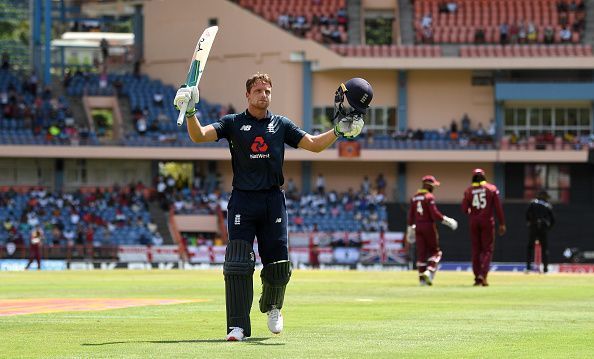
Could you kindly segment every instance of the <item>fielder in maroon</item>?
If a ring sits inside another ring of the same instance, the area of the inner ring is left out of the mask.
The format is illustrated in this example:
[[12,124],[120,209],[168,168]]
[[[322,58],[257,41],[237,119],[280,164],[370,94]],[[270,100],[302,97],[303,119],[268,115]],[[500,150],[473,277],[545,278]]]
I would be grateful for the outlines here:
[[35,227],[31,233],[30,244],[30,254],[29,261],[25,268],[27,271],[35,259],[37,263],[37,269],[41,271],[41,247],[43,242],[44,236],[42,229],[39,227]]
[[464,198],[462,202],[462,211],[469,216],[469,220],[472,248],[472,262],[475,279],[474,286],[488,286],[487,277],[489,270],[494,248],[495,230],[495,223],[494,214],[496,214],[499,223],[498,232],[500,236],[504,235],[506,230],[504,214],[499,197],[499,192],[496,186],[487,182],[484,170],[480,169],[474,169],[472,177],[472,184],[464,193]]
[[427,175],[422,178],[422,186],[412,198],[410,204],[408,215],[407,242],[416,244],[417,267],[419,275],[419,280],[421,285],[432,285],[435,274],[437,270],[437,266],[442,256],[442,252],[439,246],[439,238],[435,222],[440,222],[454,230],[457,228],[457,222],[453,219],[443,215],[437,208],[434,195],[432,193],[435,187],[441,185],[434,176]]

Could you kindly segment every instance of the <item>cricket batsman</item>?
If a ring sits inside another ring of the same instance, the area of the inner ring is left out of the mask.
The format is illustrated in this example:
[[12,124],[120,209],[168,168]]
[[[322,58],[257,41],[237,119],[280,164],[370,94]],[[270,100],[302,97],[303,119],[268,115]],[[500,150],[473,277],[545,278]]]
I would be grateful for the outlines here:
[[499,191],[496,186],[486,181],[485,170],[478,168],[472,171],[471,186],[465,190],[462,205],[462,211],[469,216],[469,220],[472,250],[472,264],[474,276],[474,286],[488,286],[487,278],[489,271],[494,248],[495,232],[495,223],[494,214],[496,214],[499,225],[498,228],[498,235],[503,236],[506,231],[505,220],[499,196]]
[[439,186],[440,182],[432,175],[427,175],[422,178],[422,188],[411,198],[407,222],[407,242],[416,244],[417,267],[421,286],[432,285],[437,270],[437,266],[442,256],[442,252],[439,246],[439,238],[436,226],[437,221],[449,227],[453,230],[457,229],[458,224],[455,219],[445,216],[438,210],[433,193],[435,187]]
[[213,124],[202,126],[196,116],[195,104],[199,101],[198,87],[192,86],[179,88],[173,103],[178,108],[187,103],[186,119],[189,137],[196,143],[227,139],[231,154],[233,174],[233,190],[228,206],[228,239],[223,270],[225,281],[227,328],[226,341],[241,341],[251,336],[250,314],[253,298],[253,276],[255,264],[254,241],[256,237],[263,266],[260,275],[262,282],[262,292],[259,302],[260,311],[267,314],[269,330],[276,335],[283,330],[284,321],[281,312],[284,302],[286,288],[291,276],[291,265],[289,260],[287,227],[288,221],[284,193],[281,188],[284,182],[283,169],[285,145],[314,152],[320,152],[332,145],[339,137],[356,138],[364,126],[363,117],[373,97],[371,85],[364,79],[354,78],[340,85],[335,94],[335,127],[318,135],[310,135],[301,129],[285,116],[275,114],[268,110],[272,99],[272,80],[268,74],[257,73],[247,79],[245,93],[247,108],[244,112],[226,115]]

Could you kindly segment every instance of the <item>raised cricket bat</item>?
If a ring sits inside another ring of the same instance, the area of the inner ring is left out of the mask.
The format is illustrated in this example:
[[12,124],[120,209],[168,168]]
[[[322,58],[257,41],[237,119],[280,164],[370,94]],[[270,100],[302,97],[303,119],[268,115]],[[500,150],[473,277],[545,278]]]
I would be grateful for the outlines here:
[[[218,26],[213,26],[205,29],[198,41],[195,48],[189,70],[184,85],[181,87],[189,87],[198,85],[207,62],[208,56],[215,38],[218,31]],[[183,124],[188,104],[189,103],[185,102],[180,105],[180,112],[177,121],[177,125],[180,126]]]

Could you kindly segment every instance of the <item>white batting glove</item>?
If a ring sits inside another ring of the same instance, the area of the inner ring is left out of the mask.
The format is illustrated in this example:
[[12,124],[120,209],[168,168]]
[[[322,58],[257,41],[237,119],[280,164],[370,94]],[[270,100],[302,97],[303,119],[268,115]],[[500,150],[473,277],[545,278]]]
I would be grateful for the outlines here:
[[441,223],[449,227],[453,230],[456,230],[458,226],[458,222],[454,219],[446,216],[443,216],[443,219]]
[[416,241],[416,235],[415,231],[416,229],[416,225],[408,225],[407,228],[406,239],[409,244],[414,244]]
[[364,126],[364,122],[361,117],[357,117],[351,118],[347,117],[342,119],[335,125],[334,130],[336,135],[344,137],[350,139],[357,137],[361,132]]
[[187,102],[186,117],[192,117],[196,112],[195,106],[199,101],[199,91],[198,87],[194,86],[190,87],[183,85],[177,92],[174,101],[174,105],[177,110],[180,110],[183,106],[183,104]]

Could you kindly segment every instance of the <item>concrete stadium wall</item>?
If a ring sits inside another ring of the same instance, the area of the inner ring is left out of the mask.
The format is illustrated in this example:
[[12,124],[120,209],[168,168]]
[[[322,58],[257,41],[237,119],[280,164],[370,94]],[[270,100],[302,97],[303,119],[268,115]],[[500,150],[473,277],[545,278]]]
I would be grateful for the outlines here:
[[445,71],[421,70],[409,71],[408,78],[408,122],[410,128],[433,129],[450,125],[452,119],[456,119],[460,127],[460,119],[466,112],[471,119],[474,129],[481,121],[486,128],[491,118],[495,118],[493,86],[472,86],[471,82],[472,72],[461,70]]
[[11,186],[15,185],[24,186],[37,186],[39,185],[53,187],[55,179],[55,160],[47,158],[0,158],[0,185],[5,186]]
[[152,185],[151,170],[151,164],[149,161],[137,160],[123,160],[115,161],[106,159],[92,160],[86,160],[86,182],[81,182],[80,170],[78,168],[78,160],[72,159],[66,159],[64,162],[64,188],[69,189],[76,188],[82,186],[110,186],[116,183],[121,186],[126,185],[132,182],[142,181],[145,185]]
[[314,73],[312,87],[313,97],[312,101],[314,106],[333,106],[334,94],[340,83],[345,82],[351,78],[356,77],[361,77],[366,79],[373,87],[374,95],[372,102],[372,106],[396,106],[398,95],[398,87],[397,72],[392,70],[338,70]]

